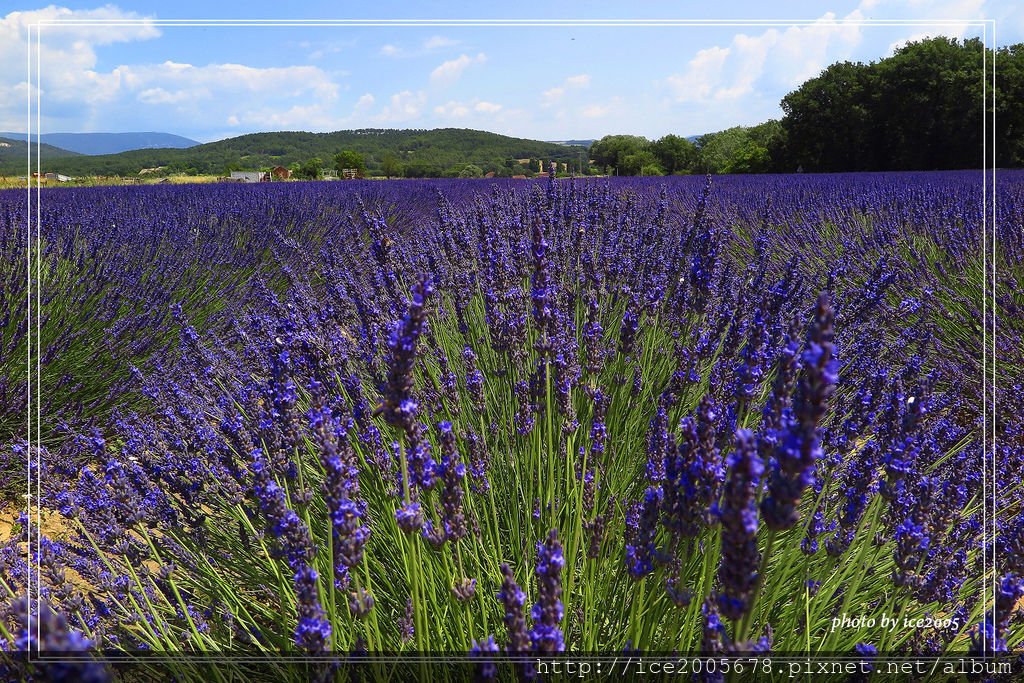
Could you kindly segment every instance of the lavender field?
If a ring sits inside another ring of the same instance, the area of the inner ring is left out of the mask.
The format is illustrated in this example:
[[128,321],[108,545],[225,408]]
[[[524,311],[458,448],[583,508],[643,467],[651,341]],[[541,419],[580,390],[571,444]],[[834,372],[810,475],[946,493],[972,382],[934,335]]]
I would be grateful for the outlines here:
[[[984,252],[982,172],[507,181],[463,180],[55,189],[40,193],[41,238],[29,253],[25,192],[0,193],[0,465],[5,537],[0,540],[0,636],[9,667],[26,666],[14,652],[96,652],[123,657],[175,652],[259,655],[341,653],[469,653],[483,676],[535,676],[531,659],[497,671],[489,664],[507,655],[572,653],[991,653],[1024,649],[1024,488],[1024,390],[1024,173],[999,172],[995,208],[997,249]],[[39,679],[103,680],[114,674],[105,664],[33,665]],[[38,397],[29,407],[25,373],[38,362]],[[27,256],[38,271],[28,320]],[[996,271],[995,298],[985,299],[985,263]],[[26,500],[28,462],[40,497]],[[184,662],[181,679],[202,678],[200,667]]]

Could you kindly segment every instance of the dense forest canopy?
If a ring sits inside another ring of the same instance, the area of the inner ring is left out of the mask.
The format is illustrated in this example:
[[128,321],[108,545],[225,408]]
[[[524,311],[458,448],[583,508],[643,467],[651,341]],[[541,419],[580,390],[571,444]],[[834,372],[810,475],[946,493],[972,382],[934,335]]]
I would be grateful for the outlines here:
[[1023,69],[1021,45],[998,49],[994,56],[977,38],[961,42],[944,37],[909,44],[897,50],[893,56],[871,64],[844,62],[835,64],[782,99],[782,128],[787,143],[778,151],[780,164],[797,165],[813,171],[904,170],[932,170],[982,167],[984,113],[991,115],[991,75],[984,67],[995,59],[996,134],[997,166],[1021,166],[1022,113],[1020,109]]

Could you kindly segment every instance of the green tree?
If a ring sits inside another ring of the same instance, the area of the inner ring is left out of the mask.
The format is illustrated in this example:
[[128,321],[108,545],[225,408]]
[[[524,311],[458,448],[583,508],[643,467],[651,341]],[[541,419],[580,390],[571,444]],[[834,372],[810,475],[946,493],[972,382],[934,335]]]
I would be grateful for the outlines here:
[[364,157],[357,152],[349,150],[344,150],[334,156],[334,166],[340,177],[343,173],[344,169],[355,169],[357,177],[364,177],[366,169],[366,163]]
[[[979,39],[961,41],[942,37],[907,43],[888,58],[868,64],[844,62],[832,65],[783,98],[782,134],[789,162],[814,171],[944,169],[978,167],[982,160],[983,95],[986,84],[985,61],[993,59]],[[1024,69],[1020,69],[1001,85],[1007,102],[1020,102],[1021,86],[1012,84],[1024,82]],[[1012,147],[1010,128],[997,128],[996,149]],[[1018,106],[1012,104],[1006,109],[1011,120]],[[1013,54],[1013,48],[1006,48],[1007,57]],[[997,80],[997,101],[1001,86]]]
[[792,146],[792,163],[809,171],[859,170],[871,164],[868,140],[871,130],[869,99],[873,80],[869,67],[859,63],[841,62],[830,66],[819,76],[806,82],[796,90],[783,98],[781,107],[785,115],[781,123]]
[[872,66],[876,86],[872,92],[875,146],[887,151],[875,159],[890,170],[969,168],[982,164],[985,71],[983,65],[985,50],[979,38],[962,42],[948,38],[936,38],[907,44],[890,57]]
[[742,129],[743,137],[737,141],[722,169],[723,173],[763,173],[772,170],[783,170],[776,167],[776,158],[784,155],[784,137],[780,122],[773,120],[756,126]]
[[[592,144],[589,151],[590,158],[613,173],[617,172],[624,175],[637,175],[645,163],[657,163],[657,159],[652,154],[650,141],[643,137],[630,135],[610,135],[602,138]],[[643,152],[651,156],[635,156]],[[627,157],[635,157],[627,163]]]
[[322,159],[315,157],[300,164],[295,174],[299,179],[305,179],[314,180],[322,178],[323,172],[323,168]]
[[768,149],[753,139],[749,138],[734,150],[733,155],[725,164],[722,173],[757,173],[767,171],[770,163],[770,158]]
[[381,171],[388,179],[402,175],[403,169],[399,159],[392,153],[388,152],[383,155],[381,163]]
[[463,178],[481,178],[485,175],[483,171],[479,166],[472,164],[468,164],[461,169],[458,174],[458,177]]
[[416,161],[405,166],[404,173],[407,178],[422,178],[441,177],[444,175],[440,167],[434,164],[423,161]]
[[738,156],[742,148],[750,142],[749,129],[741,126],[737,126],[719,132],[702,135],[698,140],[699,161],[698,167],[701,172],[720,174],[732,172],[729,166]]
[[687,172],[694,170],[698,157],[696,147],[686,138],[672,134],[667,134],[652,144],[652,150],[665,172],[672,174]]
[[[625,175],[661,175],[665,172],[661,168],[655,155],[648,149],[641,149],[620,157],[619,164],[619,173]],[[651,173],[650,169],[655,169],[657,173]],[[641,172],[646,168],[650,170],[646,172]]]
[[996,64],[995,75],[996,80],[995,105],[995,143],[996,164],[1001,167],[1017,167],[1024,166],[1024,109],[1021,105],[1024,100],[1024,43],[998,49],[995,59]]

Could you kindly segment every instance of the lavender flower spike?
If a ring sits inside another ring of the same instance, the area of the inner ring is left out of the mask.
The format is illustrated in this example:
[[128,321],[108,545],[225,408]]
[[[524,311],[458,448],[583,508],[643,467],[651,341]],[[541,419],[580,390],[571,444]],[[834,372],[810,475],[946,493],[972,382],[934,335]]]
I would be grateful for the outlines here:
[[722,524],[721,557],[718,575],[723,590],[718,596],[718,605],[720,613],[730,620],[738,620],[748,611],[758,580],[760,555],[757,544],[758,514],[756,503],[756,493],[759,481],[764,468],[758,454],[754,435],[750,430],[740,429],[736,433],[736,447],[729,459],[730,474],[725,486],[723,501],[719,509],[719,516]]
[[532,609],[531,615],[534,621],[534,627],[530,634],[530,639],[535,651],[542,654],[551,654],[564,651],[565,647],[563,634],[558,624],[563,620],[564,611],[561,599],[561,573],[565,563],[557,531],[552,528],[546,541],[538,543],[538,551],[536,572],[538,587],[539,599]]
[[507,564],[502,564],[500,568],[504,577],[501,588],[497,595],[504,607],[504,620],[508,633],[508,643],[505,650],[510,654],[516,654],[528,652],[530,647],[530,639],[528,634],[523,610],[526,600],[526,595],[515,581],[511,570]]
[[766,526],[775,530],[785,530],[795,525],[800,519],[798,506],[804,490],[813,483],[815,466],[822,453],[818,426],[827,409],[838,378],[838,362],[834,357],[834,343],[833,314],[827,293],[822,292],[818,299],[815,315],[809,328],[807,345],[802,355],[803,368],[796,400],[791,411],[783,416],[776,449],[776,462],[768,487],[768,494],[762,502],[761,507]]
[[414,384],[413,370],[417,355],[418,342],[426,323],[427,305],[434,289],[429,277],[422,275],[412,289],[412,298],[407,312],[401,324],[396,326],[391,335],[388,344],[392,354],[382,405],[378,408],[389,423],[403,428],[406,432],[410,431],[415,420],[417,411],[415,402],[410,401]]

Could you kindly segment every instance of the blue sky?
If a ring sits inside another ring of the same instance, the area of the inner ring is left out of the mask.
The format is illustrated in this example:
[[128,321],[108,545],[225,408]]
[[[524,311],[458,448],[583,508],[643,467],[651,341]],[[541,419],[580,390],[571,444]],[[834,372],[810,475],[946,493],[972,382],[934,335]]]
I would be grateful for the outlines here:
[[[94,2],[70,2],[0,12],[0,130],[26,130],[26,98],[35,92],[26,82],[27,27],[41,20],[67,22],[42,28],[40,95],[43,132],[118,131],[164,131],[208,141],[250,132],[277,130],[326,131],[361,127],[402,128],[467,127],[538,139],[596,138],[609,133],[631,133],[653,138],[669,133],[691,135],[778,118],[781,96],[835,60],[879,60],[908,40],[928,36],[981,37],[982,29],[961,20],[995,19],[997,45],[1024,42],[1024,15],[1011,0],[858,0],[786,3],[784,15],[755,3],[648,3],[630,9],[629,19],[652,19],[649,26],[262,26],[228,27],[173,26],[160,22],[182,19],[625,19],[622,3],[596,2],[439,3],[343,3],[308,0],[287,8],[285,3],[148,2],[128,0],[104,5]],[[755,20],[802,20],[802,25],[667,26],[658,19]],[[863,20],[907,20],[943,23],[890,26],[857,24]],[[109,25],[69,24],[68,20],[99,20]]]

